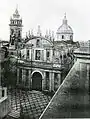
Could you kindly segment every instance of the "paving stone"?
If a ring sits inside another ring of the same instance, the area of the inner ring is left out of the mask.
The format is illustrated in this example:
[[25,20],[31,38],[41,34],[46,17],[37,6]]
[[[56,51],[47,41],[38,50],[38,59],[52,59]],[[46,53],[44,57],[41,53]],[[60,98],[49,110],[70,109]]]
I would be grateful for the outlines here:
[[13,118],[19,118],[20,116],[20,111],[21,109],[20,108],[22,104],[22,110],[24,115],[28,115],[30,119],[38,119],[43,111],[44,111],[45,108],[49,102],[51,98],[50,96],[45,95],[41,92],[33,90],[34,91],[27,91],[27,92],[15,89],[13,89],[11,93],[9,90],[8,95],[10,102],[11,106],[11,110],[12,109],[8,116],[12,117]]

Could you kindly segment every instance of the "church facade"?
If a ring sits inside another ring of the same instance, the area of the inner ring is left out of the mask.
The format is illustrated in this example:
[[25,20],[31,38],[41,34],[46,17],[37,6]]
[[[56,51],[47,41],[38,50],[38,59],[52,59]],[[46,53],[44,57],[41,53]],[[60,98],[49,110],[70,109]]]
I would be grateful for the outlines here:
[[73,42],[73,32],[72,28],[67,24],[66,14],[64,17],[62,25],[59,27],[56,34],[57,34],[57,38],[54,37],[53,32],[52,35],[47,33],[47,31],[45,36],[42,35],[41,30],[39,25],[38,28],[37,34],[34,34],[29,32],[29,36],[28,34],[25,39],[22,39],[22,20],[20,17],[18,10],[16,9],[15,13],[13,14],[13,18],[10,19],[10,36],[9,51],[11,54],[9,55],[15,56],[16,54],[17,64],[17,86],[27,88],[31,90],[36,90],[49,91],[49,92],[53,91],[55,92],[58,88],[61,83],[72,66],[74,62],[73,51],[76,47],[77,47],[75,42]]

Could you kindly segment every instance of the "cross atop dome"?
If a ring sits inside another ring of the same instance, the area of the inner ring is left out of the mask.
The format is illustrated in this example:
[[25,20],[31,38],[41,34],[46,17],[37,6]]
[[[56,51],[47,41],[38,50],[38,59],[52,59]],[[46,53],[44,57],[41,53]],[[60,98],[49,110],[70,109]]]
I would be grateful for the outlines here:
[[39,36],[41,36],[41,32],[40,25],[38,25],[38,29],[37,34]]
[[66,18],[66,11],[64,14],[64,18]]

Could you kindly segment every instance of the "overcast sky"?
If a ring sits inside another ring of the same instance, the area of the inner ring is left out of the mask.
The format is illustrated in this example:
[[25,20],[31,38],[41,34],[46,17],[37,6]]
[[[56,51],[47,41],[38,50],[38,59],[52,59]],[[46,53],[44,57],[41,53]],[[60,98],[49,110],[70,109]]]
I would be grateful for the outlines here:
[[33,29],[35,31],[37,30],[37,26],[40,25],[43,33],[43,35],[46,29],[50,29],[54,31],[56,34],[56,32],[58,28],[62,23],[62,20],[65,12],[66,12],[68,21],[68,24],[72,27],[74,34],[74,41],[82,41],[82,40],[86,41],[90,39],[90,0],[2,0],[0,3],[0,39],[5,40],[9,40],[9,25],[10,17],[15,11],[17,5],[18,3],[18,9],[21,16],[23,20],[23,37],[25,36],[26,32],[27,32],[31,29]]

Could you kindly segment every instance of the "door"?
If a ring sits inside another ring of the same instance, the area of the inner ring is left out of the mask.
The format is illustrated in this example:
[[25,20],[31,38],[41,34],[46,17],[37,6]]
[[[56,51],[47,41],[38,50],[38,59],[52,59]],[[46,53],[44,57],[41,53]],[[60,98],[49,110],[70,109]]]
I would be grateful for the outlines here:
[[42,90],[42,76],[39,72],[35,72],[32,77],[32,89],[35,90]]

